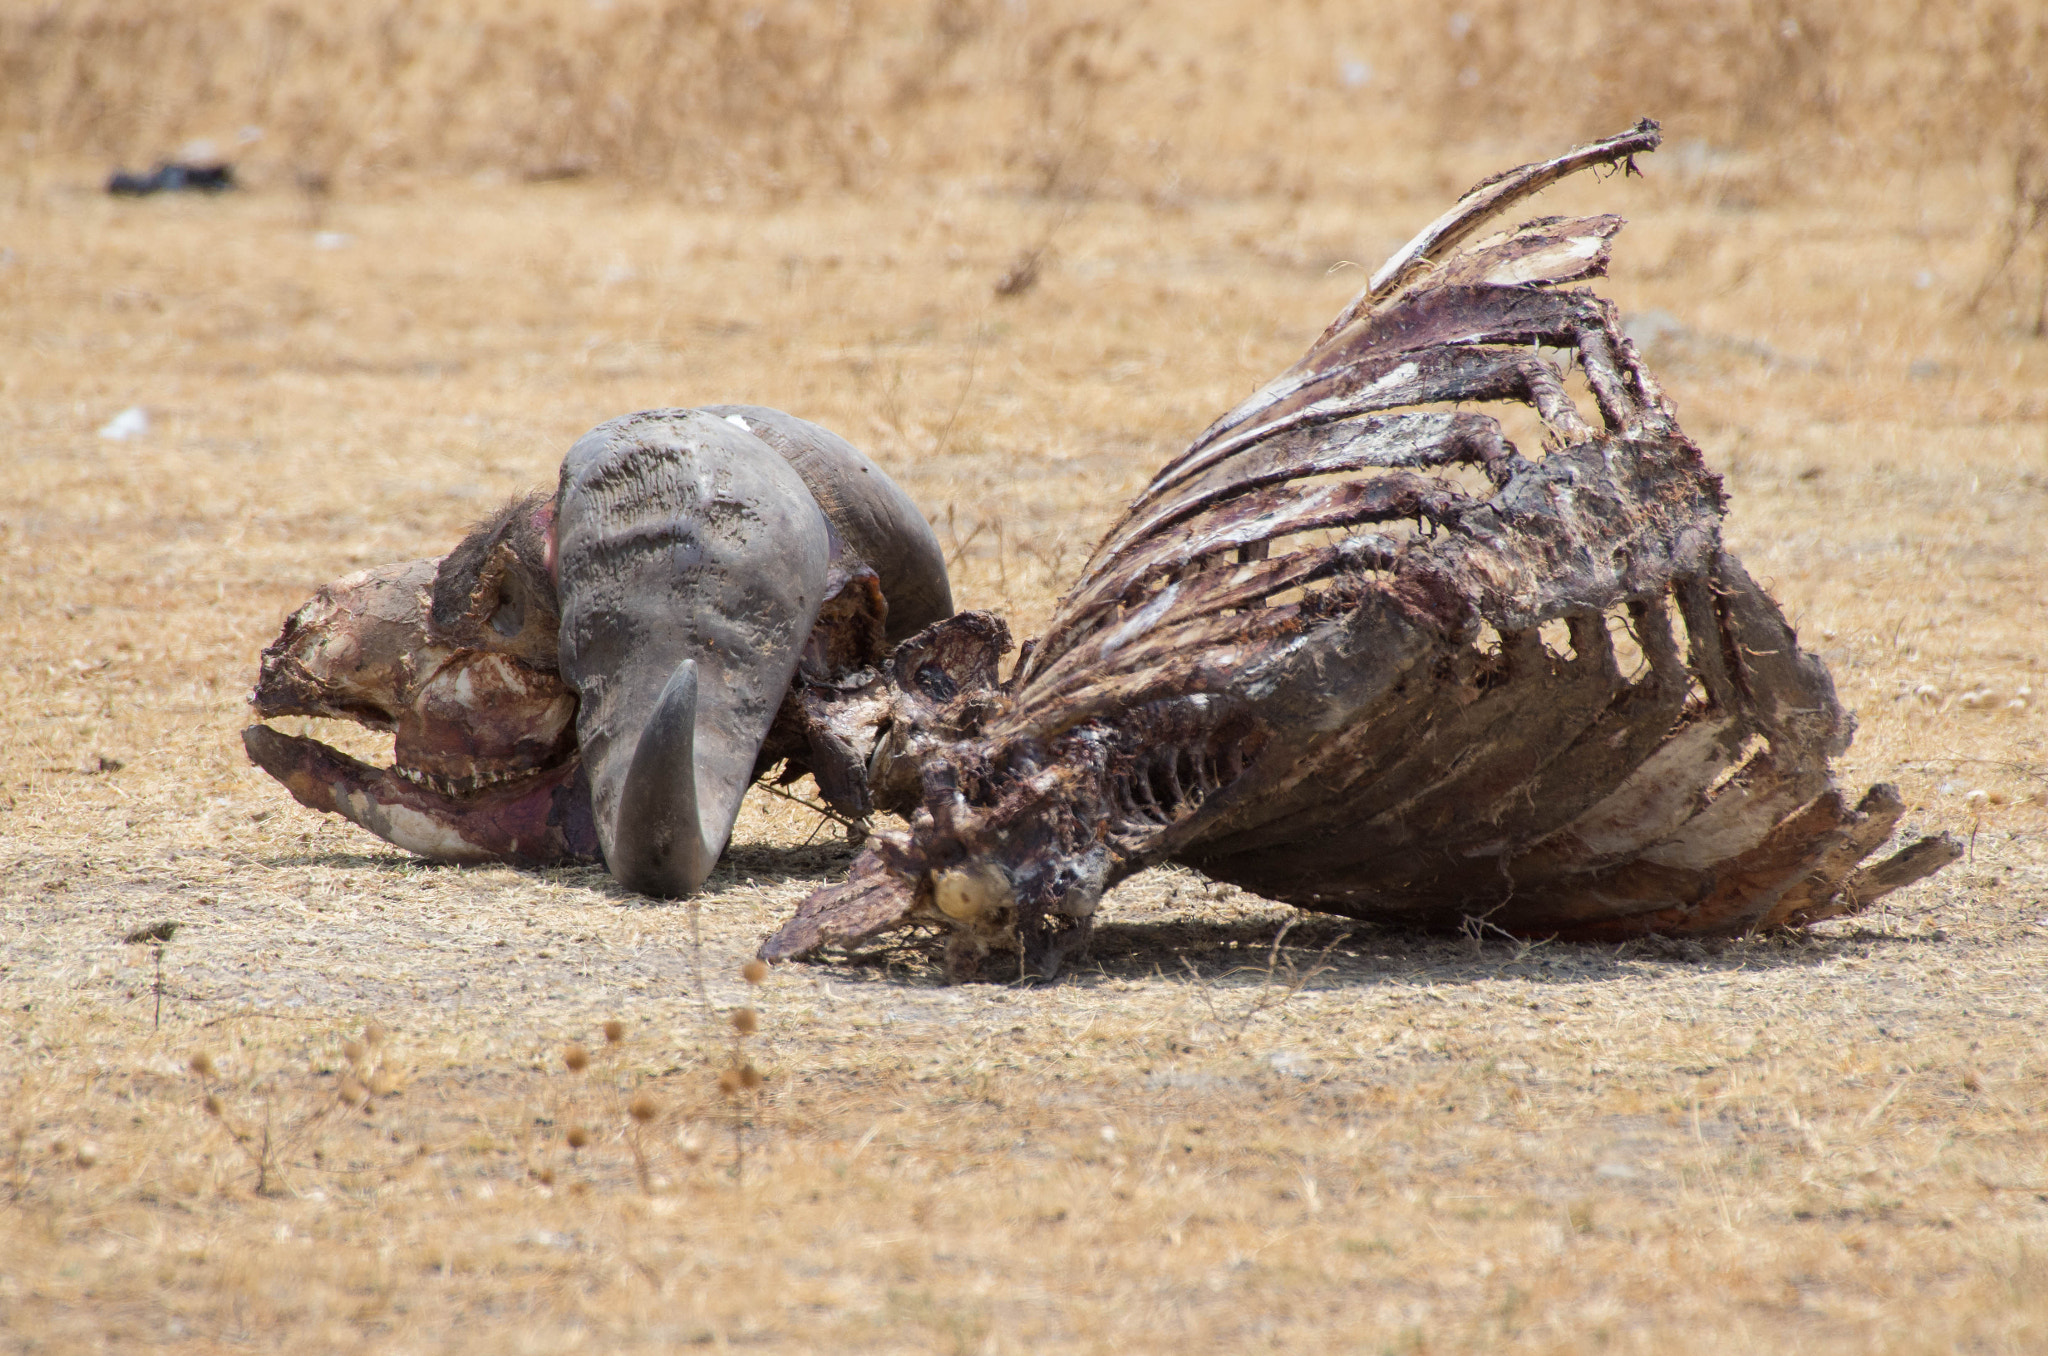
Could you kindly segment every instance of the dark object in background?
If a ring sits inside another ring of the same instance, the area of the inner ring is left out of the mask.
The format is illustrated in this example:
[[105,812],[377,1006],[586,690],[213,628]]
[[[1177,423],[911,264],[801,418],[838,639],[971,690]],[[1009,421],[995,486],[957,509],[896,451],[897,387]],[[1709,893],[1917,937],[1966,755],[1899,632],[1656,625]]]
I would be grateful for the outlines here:
[[199,164],[161,162],[147,175],[118,170],[109,179],[106,191],[115,196],[145,196],[161,192],[193,192],[218,193],[236,187],[233,167],[225,163]]

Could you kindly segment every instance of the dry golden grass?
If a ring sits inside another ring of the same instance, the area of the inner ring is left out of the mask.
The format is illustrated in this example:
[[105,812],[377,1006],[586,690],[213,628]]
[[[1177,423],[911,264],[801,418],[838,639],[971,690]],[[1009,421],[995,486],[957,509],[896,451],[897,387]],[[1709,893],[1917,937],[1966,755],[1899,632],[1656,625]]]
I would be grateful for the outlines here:
[[[843,73],[810,77],[893,146],[834,160],[845,122],[650,121],[641,142],[548,142],[520,81],[524,8],[483,33],[440,6],[267,6],[205,32],[130,4],[0,9],[0,466],[0,1347],[9,1350],[657,1351],[694,1343],[795,1351],[2037,1351],[2048,1345],[2048,806],[2048,344],[2027,335],[2030,254],[1968,308],[2005,249],[2027,90],[1993,98],[2008,42],[1905,43],[1907,7],[1719,10],[1710,63],[1595,63],[1596,28],[1534,30],[1525,6],[1472,4],[1467,36],[1403,35],[1396,14],[1221,4],[1068,33],[1058,12],[858,6],[704,31],[820,62],[850,32]],[[1112,512],[1179,443],[1301,349],[1369,267],[1476,175],[1643,111],[1668,113],[1673,144],[1635,179],[1555,190],[1543,209],[1624,211],[1615,295],[1734,495],[1729,537],[1826,657],[1864,724],[1847,775],[1902,783],[1918,824],[1974,835],[1974,857],[1862,920],[1716,952],[1413,940],[1298,915],[1180,871],[1142,876],[1110,899],[1094,965],[1052,989],[946,988],[913,952],[741,977],[753,942],[848,856],[803,810],[757,796],[699,912],[623,896],[600,873],[433,869],[297,806],[243,760],[236,737],[257,651],[310,588],[356,566],[438,552],[500,496],[546,479],[573,436],[609,415],[660,404],[760,399],[821,420],[864,443],[938,519],[964,603],[1000,608],[1028,635]],[[248,192],[215,199],[106,200],[103,156],[142,159],[259,121]],[[1544,113],[1561,82],[1499,46],[1512,23],[1602,76]],[[1736,58],[1787,19],[1825,46],[1770,86]],[[258,79],[263,32],[325,33],[333,66]],[[651,10],[551,9],[581,62]],[[1964,71],[1955,107],[1877,103]],[[994,282],[1050,240],[1036,288],[998,299]],[[121,939],[161,919],[184,925],[164,948],[159,1030],[153,945]],[[375,101],[378,62],[418,49],[410,83]],[[95,436],[127,406],[150,412],[144,438]],[[674,173],[705,146],[735,150],[710,179]],[[525,183],[566,156],[592,158],[582,181]],[[137,88],[132,115],[59,96]],[[1459,85],[1464,42],[1486,52],[1484,87]],[[565,76],[575,111],[618,90]],[[449,55],[497,51],[499,85]]]

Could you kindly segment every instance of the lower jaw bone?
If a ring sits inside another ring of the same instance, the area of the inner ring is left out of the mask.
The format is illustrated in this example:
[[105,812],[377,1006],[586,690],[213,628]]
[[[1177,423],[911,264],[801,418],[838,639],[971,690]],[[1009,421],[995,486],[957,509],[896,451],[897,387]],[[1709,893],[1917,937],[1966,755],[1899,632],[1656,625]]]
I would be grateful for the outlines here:
[[434,860],[457,864],[500,862],[531,866],[591,863],[599,859],[586,786],[576,759],[542,773],[529,775],[517,792],[483,793],[464,800],[428,787],[451,782],[416,769],[378,770],[314,741],[286,735],[259,725],[244,731],[244,742],[252,761],[282,783],[303,806],[340,815],[394,845]]

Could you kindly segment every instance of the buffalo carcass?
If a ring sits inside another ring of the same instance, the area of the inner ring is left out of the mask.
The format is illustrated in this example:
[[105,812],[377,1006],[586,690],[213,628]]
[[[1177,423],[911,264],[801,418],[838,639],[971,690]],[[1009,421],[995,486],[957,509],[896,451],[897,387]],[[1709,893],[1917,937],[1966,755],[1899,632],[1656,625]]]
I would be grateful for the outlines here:
[[[803,515],[718,540],[715,558],[675,549],[723,517],[688,478],[724,461],[719,432],[683,456],[641,416],[605,426],[571,450],[557,499],[514,512],[504,546],[474,537],[437,568],[433,593],[466,599],[467,641],[441,615],[388,623],[430,644],[375,701],[297,696],[286,661],[325,650],[288,630],[267,655],[258,711],[299,710],[397,722],[459,654],[495,655],[492,577],[524,579],[537,596],[516,610],[520,670],[467,707],[437,707],[444,741],[555,750],[542,853],[601,856],[633,889],[682,894],[708,873],[747,781],[777,760],[812,771],[834,805],[900,813],[908,828],[876,834],[843,883],[816,892],[761,950],[780,960],[920,926],[942,932],[950,973],[1051,976],[1087,943],[1102,893],[1122,877],[1169,859],[1301,907],[1397,926],[1596,938],[1788,928],[1851,912],[1955,858],[1952,838],[1925,837],[1872,864],[1904,809],[1889,785],[1848,802],[1829,771],[1854,731],[1824,669],[1720,541],[1724,494],[1600,297],[1568,285],[1604,274],[1620,218],[1540,219],[1474,242],[1484,225],[1558,178],[1654,150],[1658,129],[1651,124],[1482,183],[1381,268],[1302,360],[1213,425],[1165,467],[1104,537],[1042,636],[1003,674],[1008,629],[990,614],[898,606],[888,570],[833,569]],[[393,831],[420,778],[335,778],[314,753],[258,727],[250,750],[301,797],[428,855],[535,858],[497,829],[446,843]],[[945,585],[928,530],[906,503],[864,550],[876,557],[916,537],[914,580]],[[710,704],[697,666],[709,655],[748,654],[733,694]],[[1542,425],[1541,447],[1518,449],[1484,404],[1525,405]],[[520,511],[536,523],[552,508],[558,516],[540,548],[518,545]],[[352,586],[414,589],[424,562]],[[587,831],[577,817],[580,764],[597,790]],[[576,697],[576,748],[563,743],[559,693]],[[755,488],[730,502],[788,507],[789,495]],[[1568,365],[1575,363],[1598,424],[1574,400]]]

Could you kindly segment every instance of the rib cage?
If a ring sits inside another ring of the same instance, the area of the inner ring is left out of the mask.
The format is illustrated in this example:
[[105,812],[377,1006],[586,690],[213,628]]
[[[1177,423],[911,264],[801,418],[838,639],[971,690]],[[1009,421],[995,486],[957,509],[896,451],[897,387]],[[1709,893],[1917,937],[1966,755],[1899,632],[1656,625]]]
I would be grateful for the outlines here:
[[[1478,917],[1520,934],[1727,933],[1848,913],[1955,857],[1952,839],[1924,839],[1872,868],[1860,864],[1888,838],[1904,807],[1887,785],[1849,808],[1828,769],[1854,732],[1822,664],[1801,653],[1779,610],[1720,546],[1723,493],[1600,297],[1563,286],[1604,273],[1620,217],[1543,218],[1459,252],[1484,221],[1564,174],[1654,150],[1659,133],[1647,122],[1618,137],[1483,183],[1379,272],[1301,361],[1216,423],[1160,471],[1109,532],[1007,682],[980,691],[972,721],[927,710],[923,780],[910,835],[884,839],[844,885],[816,894],[763,952],[786,956],[923,917],[948,921],[950,963],[966,973],[990,950],[1017,949],[1027,973],[1050,974],[1085,941],[1097,894],[1123,875],[1169,858],[1299,906],[1387,923],[1454,928]],[[1001,880],[1001,909],[932,908],[933,879]],[[1460,405],[1515,401],[1536,412],[1544,445],[1525,456],[1492,415]],[[1546,348],[1577,364],[1595,409],[1582,414]]]

